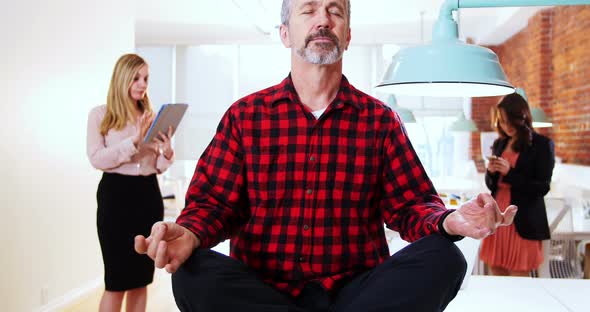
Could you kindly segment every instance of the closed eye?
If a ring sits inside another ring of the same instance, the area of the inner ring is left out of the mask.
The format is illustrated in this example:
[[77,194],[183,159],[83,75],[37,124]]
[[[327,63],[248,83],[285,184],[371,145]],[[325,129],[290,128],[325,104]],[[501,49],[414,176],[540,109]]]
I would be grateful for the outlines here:
[[343,15],[341,11],[337,9],[332,10],[328,11],[331,12],[329,13],[335,15],[339,17],[342,17]]

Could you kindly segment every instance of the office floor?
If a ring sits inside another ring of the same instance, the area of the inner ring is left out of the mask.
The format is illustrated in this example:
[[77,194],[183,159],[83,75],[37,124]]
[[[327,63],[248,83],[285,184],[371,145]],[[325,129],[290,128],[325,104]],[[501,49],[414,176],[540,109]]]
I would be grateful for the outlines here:
[[[170,312],[179,312],[174,301],[169,274],[163,270],[156,270],[153,283],[148,288],[148,294],[147,311]],[[64,312],[77,312],[98,311],[98,309],[102,293],[102,289],[99,289],[61,311]]]

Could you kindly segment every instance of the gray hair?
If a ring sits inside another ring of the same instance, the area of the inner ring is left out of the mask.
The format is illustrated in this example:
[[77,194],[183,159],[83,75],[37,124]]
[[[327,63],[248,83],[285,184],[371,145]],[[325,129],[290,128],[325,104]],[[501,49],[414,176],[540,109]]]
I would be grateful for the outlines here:
[[[282,4],[281,15],[281,24],[287,26],[288,26],[291,13],[292,9],[292,0],[283,0]],[[351,7],[350,0],[346,0],[347,4],[346,13],[349,25],[350,25],[351,9]]]

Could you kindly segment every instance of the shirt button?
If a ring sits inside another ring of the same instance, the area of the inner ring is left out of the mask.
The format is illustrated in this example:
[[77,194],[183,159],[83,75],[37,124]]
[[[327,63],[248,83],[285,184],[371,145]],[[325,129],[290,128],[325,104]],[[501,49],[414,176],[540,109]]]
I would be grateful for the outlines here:
[[315,160],[315,158],[316,157],[312,156],[308,159],[312,162],[316,161]]
[[308,225],[304,225],[303,228],[305,231],[309,230],[310,227]]
[[307,194],[312,194],[313,190],[312,192],[312,189],[307,189]]
[[305,261],[305,257],[301,256],[301,258],[300,256],[298,260],[301,262],[304,262]]

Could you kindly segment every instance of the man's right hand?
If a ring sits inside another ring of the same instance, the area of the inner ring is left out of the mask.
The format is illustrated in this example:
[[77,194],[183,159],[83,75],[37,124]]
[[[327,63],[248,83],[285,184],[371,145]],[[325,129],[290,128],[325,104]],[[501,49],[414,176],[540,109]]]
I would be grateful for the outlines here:
[[174,273],[180,266],[192,253],[195,248],[199,247],[200,241],[198,237],[189,230],[173,222],[158,222],[153,225],[150,236],[146,238],[140,234],[135,237],[135,251],[141,254],[146,254],[154,260],[156,268],[165,268],[167,272]]

